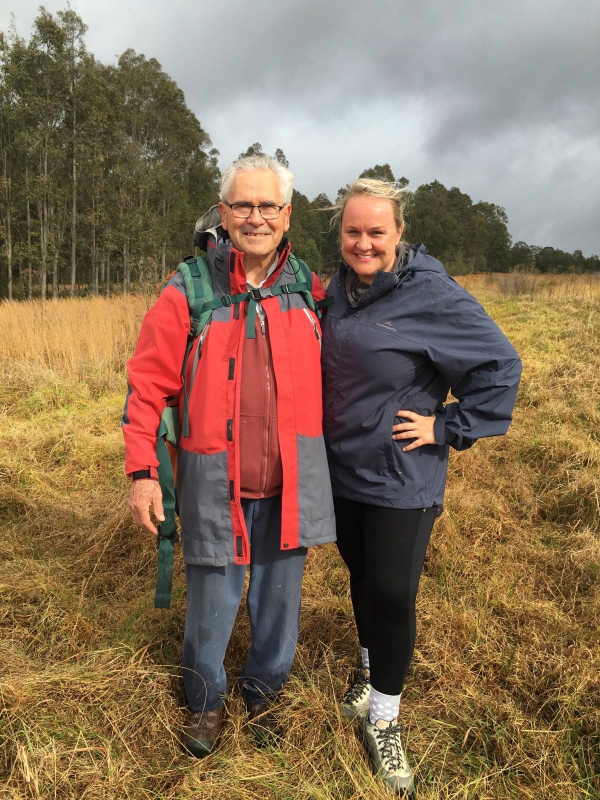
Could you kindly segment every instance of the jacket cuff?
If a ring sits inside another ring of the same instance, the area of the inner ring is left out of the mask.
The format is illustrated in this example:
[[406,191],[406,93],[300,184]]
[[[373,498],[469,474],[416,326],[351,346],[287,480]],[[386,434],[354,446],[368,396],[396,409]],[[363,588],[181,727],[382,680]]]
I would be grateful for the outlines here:
[[153,467],[147,467],[139,470],[135,470],[127,474],[132,480],[149,479],[158,480],[158,472],[157,468]]
[[435,441],[437,445],[442,445],[446,444],[446,426],[445,413],[436,416],[434,423],[434,433]]

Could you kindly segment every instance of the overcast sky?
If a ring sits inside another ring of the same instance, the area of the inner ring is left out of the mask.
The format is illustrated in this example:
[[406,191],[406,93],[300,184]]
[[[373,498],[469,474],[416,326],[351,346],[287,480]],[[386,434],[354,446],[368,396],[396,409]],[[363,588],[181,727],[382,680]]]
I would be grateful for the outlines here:
[[[87,47],[101,62],[112,62],[128,47],[156,59],[184,91],[188,102],[219,151],[221,169],[257,140],[268,153],[282,147],[296,176],[296,188],[311,198],[324,191],[331,197],[367,167],[388,162],[397,177],[407,176],[413,188],[435,179],[468,193],[474,201],[484,200],[506,207],[512,240],[600,254],[600,3],[596,0],[254,0],[221,0],[217,3],[182,0],[76,0],[71,4],[88,26]],[[18,34],[28,39],[38,6],[33,0],[0,0],[0,29],[7,31],[14,10]],[[54,13],[67,3],[48,0],[44,6]]]

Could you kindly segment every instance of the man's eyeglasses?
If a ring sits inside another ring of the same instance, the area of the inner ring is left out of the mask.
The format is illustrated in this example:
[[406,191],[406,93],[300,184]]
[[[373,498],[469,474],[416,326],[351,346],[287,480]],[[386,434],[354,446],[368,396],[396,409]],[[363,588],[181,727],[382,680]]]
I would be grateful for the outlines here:
[[250,217],[254,208],[257,208],[262,218],[266,220],[270,220],[278,218],[285,205],[263,204],[255,205],[244,202],[232,203],[225,203],[231,210],[234,217],[239,218],[246,219]]

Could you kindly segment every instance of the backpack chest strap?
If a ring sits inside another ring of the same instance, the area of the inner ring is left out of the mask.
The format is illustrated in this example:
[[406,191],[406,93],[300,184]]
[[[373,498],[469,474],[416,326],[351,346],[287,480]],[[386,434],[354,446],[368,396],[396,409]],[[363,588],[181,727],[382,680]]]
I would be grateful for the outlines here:
[[307,292],[311,298],[309,283],[303,282],[293,284],[289,283],[278,286],[253,288],[246,292],[234,295],[225,294],[220,298],[202,302],[199,298],[194,308],[193,317],[200,320],[205,313],[220,307],[228,307],[234,304],[248,301],[248,307],[246,329],[246,338],[256,338],[255,321],[257,304],[269,298],[286,294],[301,293],[306,297]]

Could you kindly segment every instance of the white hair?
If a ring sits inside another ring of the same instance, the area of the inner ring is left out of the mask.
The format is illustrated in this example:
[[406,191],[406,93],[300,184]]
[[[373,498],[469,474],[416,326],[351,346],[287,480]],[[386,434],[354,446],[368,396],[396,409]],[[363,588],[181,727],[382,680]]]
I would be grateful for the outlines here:
[[233,179],[238,172],[246,170],[269,170],[276,174],[279,179],[281,187],[282,203],[287,204],[291,203],[294,180],[294,175],[290,170],[274,158],[266,155],[256,155],[238,159],[229,167],[224,171],[221,177],[221,184],[219,197],[222,202],[227,202],[228,197]]

